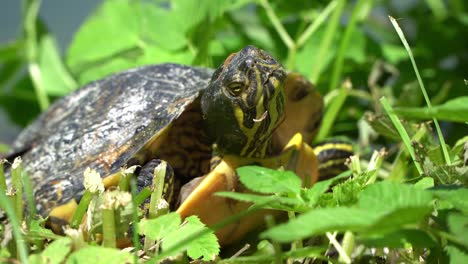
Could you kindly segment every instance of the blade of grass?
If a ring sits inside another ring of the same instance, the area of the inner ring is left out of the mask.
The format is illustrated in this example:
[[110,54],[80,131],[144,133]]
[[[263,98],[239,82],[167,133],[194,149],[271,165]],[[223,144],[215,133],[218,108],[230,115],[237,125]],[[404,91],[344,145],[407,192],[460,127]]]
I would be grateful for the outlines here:
[[83,182],[85,189],[84,193],[75,211],[70,222],[70,226],[75,229],[80,225],[85,214],[88,209],[89,205],[95,196],[99,195],[100,193],[104,192],[104,185],[101,178],[100,174],[94,170],[88,168],[83,172],[84,180]]
[[[418,69],[413,55],[409,45],[405,37],[403,32],[399,26],[397,22],[393,17],[389,16],[389,18],[399,37],[408,53],[411,62],[419,83],[422,92],[428,108],[430,110],[432,109],[432,105],[427,94],[426,90]],[[450,157],[448,151],[446,147],[445,140],[442,133],[437,119],[433,116],[433,120],[440,142],[442,151],[444,155],[445,161],[447,165],[451,165]]]
[[79,203],[77,208],[72,217],[72,219],[70,222],[70,227],[76,229],[77,229],[82,222],[82,220],[86,212],[91,201],[95,195],[96,194],[89,192],[91,191],[86,190],[83,195]]
[[340,244],[336,239],[336,233],[334,234],[327,232],[326,235],[330,242],[335,248],[339,254],[339,258],[340,262],[348,263],[352,263],[351,260],[351,259],[343,248]]
[[[345,255],[340,255],[340,258],[339,260],[344,262],[348,260],[345,258],[351,256],[354,250],[355,246],[355,237],[354,233],[347,231],[349,232],[345,232],[342,242],[342,246],[343,250],[345,253]],[[343,259],[340,259],[342,258],[343,256]]]
[[[167,213],[169,206],[166,201],[162,199],[163,197],[163,192],[165,183],[166,173],[169,173],[166,161],[161,161],[159,165],[157,165],[153,172],[152,187],[151,186],[152,192],[150,198],[150,202],[148,214],[148,219],[153,219]],[[155,245],[157,241],[153,240],[146,236],[144,239],[144,243],[143,247],[144,251],[148,254],[151,248]],[[159,254],[159,247],[155,247],[155,254]]]
[[318,134],[316,137],[315,142],[319,142],[325,139],[330,133],[331,128],[333,125],[336,118],[346,99],[348,95],[351,86],[349,82],[345,82],[339,91],[337,95],[331,102],[327,108],[323,118],[322,124]]
[[294,48],[295,44],[293,40],[289,35],[286,30],[281,23],[279,19],[276,15],[268,0],[260,0],[260,3],[265,10],[266,13],[269,19],[282,40],[288,48],[289,49]]
[[336,35],[338,28],[340,18],[345,6],[347,1],[343,0],[338,0],[338,3],[329,22],[325,33],[319,48],[317,59],[317,63],[309,75],[309,80],[316,84],[322,72],[323,64],[326,60],[327,54],[329,52],[331,43],[334,35]]
[[26,197],[26,201],[28,210],[28,214],[26,218],[27,227],[29,228],[32,221],[36,215],[36,208],[34,195],[33,184],[28,174],[23,169],[22,174],[22,176],[24,192]]
[[[400,149],[398,152],[396,157],[392,165],[392,169],[387,179],[398,182],[403,182],[407,169],[406,161],[408,157],[409,153],[403,149]],[[416,141],[422,140],[420,139],[429,132],[427,130],[423,125],[416,133],[411,140]]]
[[388,101],[385,97],[381,97],[380,101],[383,107],[389,116],[396,129],[397,129],[403,141],[403,142],[411,156],[416,167],[420,175],[424,174],[423,173],[421,166],[417,160],[415,154],[413,147],[411,146],[411,142],[409,137],[406,131],[395,113],[393,109],[390,105]]
[[[294,250],[302,248],[303,246],[302,240],[296,240],[291,243],[291,250]],[[292,220],[296,219],[296,213],[293,211],[289,211],[287,212],[289,221]],[[304,185],[306,186],[310,186],[310,182],[309,184]],[[310,178],[309,176],[308,178]]]
[[12,227],[12,231],[15,239],[16,248],[20,262],[21,263],[28,263],[28,250],[26,246],[26,242],[22,235],[20,224],[18,217],[15,212],[14,206],[10,203],[11,200],[6,196],[4,192],[0,192],[0,206],[6,213],[8,217],[10,223]]
[[109,208],[105,207],[107,208],[102,208],[102,218],[103,240],[103,246],[106,247],[115,248],[116,246],[116,240],[115,219],[115,212],[113,208]]
[[286,65],[288,69],[293,69],[295,63],[295,59],[297,50],[301,48],[319,27],[324,23],[326,18],[328,18],[332,11],[336,8],[338,0],[333,0],[324,8],[316,18],[301,34],[297,40],[296,45],[293,47],[289,48],[288,55],[286,61]]
[[348,48],[352,35],[354,31],[360,14],[363,8],[367,8],[368,0],[358,0],[352,12],[351,18],[347,26],[343,37],[341,41],[337,56],[335,61],[332,73],[330,84],[329,91],[336,89],[340,80],[346,51]]
[[320,13],[314,21],[314,22],[309,25],[300,36],[297,41],[297,48],[298,48],[302,47],[305,43],[312,35],[325,21],[325,20],[331,13],[336,7],[338,2],[339,1],[335,0],[329,3]]
[[23,221],[23,210],[24,206],[23,195],[23,186],[21,174],[22,174],[22,167],[21,165],[22,161],[20,157],[16,157],[11,167],[11,181],[14,192],[15,200],[15,206],[16,214],[18,217],[19,221]]
[[136,223],[139,223],[138,208],[138,204],[136,200],[137,186],[135,177],[131,177],[130,182],[131,191],[132,195],[132,218],[133,222],[132,227],[133,231],[132,236],[132,241],[134,248],[134,264],[137,264],[139,259],[138,252],[140,251],[141,247],[139,236],[138,224]]
[[158,212],[158,206],[163,196],[163,192],[164,188],[167,169],[166,169],[168,165],[165,161],[161,161],[161,163],[154,169],[153,178],[152,193],[150,197],[150,206],[148,216],[151,219],[155,218],[159,216],[160,216],[160,212]]

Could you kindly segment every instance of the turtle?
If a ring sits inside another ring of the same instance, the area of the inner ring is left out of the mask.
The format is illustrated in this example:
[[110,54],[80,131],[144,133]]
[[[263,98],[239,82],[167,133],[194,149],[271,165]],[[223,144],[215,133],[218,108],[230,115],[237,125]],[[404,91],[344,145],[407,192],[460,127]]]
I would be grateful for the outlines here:
[[[197,214],[207,225],[247,207],[245,204],[234,205],[223,198],[211,198],[213,193],[220,190],[241,190],[242,186],[236,181],[235,169],[239,166],[249,164],[259,164],[270,167],[286,166],[314,182],[318,177],[318,157],[305,142],[310,142],[319,127],[323,110],[322,99],[311,83],[299,74],[286,72],[283,66],[267,52],[254,46],[248,46],[231,55],[216,69],[181,65],[172,63],[144,66],[124,71],[91,83],[56,101],[21,133],[11,146],[10,158],[21,155],[24,169],[29,173],[33,183],[38,213],[53,222],[68,223],[84,190],[82,177],[85,169],[89,167],[100,173],[107,187],[115,184],[115,177],[123,166],[140,165],[142,169],[154,159],[167,161],[176,176],[168,180],[171,196],[165,196],[182,216]],[[217,234],[221,244],[227,244],[240,238],[261,222],[250,219]],[[190,192],[182,199],[180,190],[190,185]],[[224,207],[227,213],[214,214],[219,206]],[[138,183],[145,182],[146,178],[137,172]],[[201,179],[195,184],[195,179]]]

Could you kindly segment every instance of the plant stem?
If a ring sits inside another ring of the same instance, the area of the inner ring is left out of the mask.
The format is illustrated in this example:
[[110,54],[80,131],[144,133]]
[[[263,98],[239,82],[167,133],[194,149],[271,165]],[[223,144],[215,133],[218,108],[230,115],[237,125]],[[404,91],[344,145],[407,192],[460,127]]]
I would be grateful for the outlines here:
[[164,182],[166,174],[167,163],[165,161],[161,161],[161,163],[155,168],[154,173],[152,188],[152,192],[150,200],[149,217],[150,219],[155,218],[159,215],[158,210],[158,206],[162,197],[164,186]]
[[325,20],[337,6],[338,0],[333,0],[323,9],[314,21],[314,22],[309,25],[300,36],[296,42],[296,46],[297,48],[301,48],[317,29],[323,24]]
[[336,239],[336,233],[334,234],[327,232],[326,235],[330,242],[335,248],[339,254],[339,260],[342,262],[347,263],[351,263],[351,259],[350,258],[346,252],[340,244]]
[[343,259],[341,254],[338,261],[346,262],[346,260],[348,260],[352,253],[354,249],[355,243],[355,238],[353,233],[348,231],[346,232],[345,233],[342,242],[342,247],[345,254],[348,259],[344,258]]
[[28,214],[26,218],[26,223],[28,228],[29,228],[32,221],[36,215],[36,210],[34,194],[33,185],[29,176],[24,170],[22,173],[22,177],[24,192],[26,197],[26,201],[28,210]]
[[275,28],[280,37],[285,44],[288,48],[289,49],[294,49],[295,44],[293,40],[289,35],[286,30],[281,23],[279,19],[276,15],[268,0],[260,0],[260,3],[265,10],[266,13],[269,19]]
[[[291,243],[291,250],[294,250],[302,248],[303,246],[302,240],[296,240]],[[296,219],[296,215],[294,211],[288,211],[288,215],[289,221]]]
[[147,198],[151,196],[152,193],[150,188],[149,187],[145,187],[136,195],[134,199],[136,204],[139,205],[141,205]]
[[337,0],[333,0],[328,5],[306,29],[302,33],[299,37],[296,43],[288,49],[288,55],[286,61],[286,65],[288,69],[294,69],[297,50],[300,49],[324,22],[326,18],[330,15],[331,11],[333,11],[337,4]]
[[318,51],[317,63],[309,75],[309,79],[314,83],[317,83],[320,75],[321,75],[326,58],[330,49],[331,44],[338,27],[340,18],[345,6],[347,1],[343,0],[338,0],[337,6],[335,9],[326,29],[326,30]]
[[[273,263],[280,264],[281,264],[281,255],[282,253],[281,246],[278,242],[274,241],[270,242],[272,243],[274,250],[275,258],[275,262]],[[275,223],[275,221],[272,215],[267,215],[265,218],[266,224],[269,229],[274,227]],[[288,262],[289,264],[289,261]]]
[[[168,211],[163,208],[160,205],[162,201],[162,197],[167,169],[167,164],[165,161],[161,161],[161,163],[154,169],[152,185],[152,191],[150,201],[148,216],[149,219],[153,219]],[[155,241],[146,236],[144,240],[144,245],[143,247],[145,252],[148,253],[150,249],[155,243]],[[158,252],[158,246],[155,249],[156,255]]]
[[340,81],[341,77],[342,70],[344,62],[345,53],[348,48],[350,40],[355,29],[356,25],[360,12],[367,0],[358,0],[354,8],[352,13],[351,18],[347,26],[343,37],[341,41],[334,65],[331,78],[329,90],[337,89],[339,81]]
[[90,203],[94,196],[94,193],[90,192],[89,190],[85,190],[85,191],[76,210],[73,215],[70,223],[70,227],[75,229],[79,227],[86,212]]
[[13,204],[4,192],[0,192],[0,206],[5,212],[8,217],[10,223],[12,228],[12,232],[15,239],[15,243],[17,252],[18,259],[20,260],[20,263],[28,263],[28,250],[26,246],[27,245],[22,235],[20,221],[15,211]]
[[130,180],[131,191],[132,195],[132,218],[133,222],[132,226],[133,230],[132,237],[132,242],[135,249],[134,252],[134,264],[137,264],[139,258],[138,253],[141,248],[138,225],[139,221],[138,210],[138,204],[135,198],[136,197],[137,187],[135,177],[132,177]]
[[41,1],[39,0],[32,1],[24,0],[23,3],[23,34],[25,39],[27,56],[28,69],[32,82],[33,82],[38,102],[41,110],[47,109],[49,105],[49,99],[45,90],[43,83],[41,71],[38,62],[38,38],[36,28],[37,18],[40,5]]
[[[389,16],[391,22],[402,42],[404,46],[407,51],[418,81],[429,111],[429,112],[433,112],[432,109],[432,105],[427,94],[426,90],[415,61],[412,52],[406,39],[403,32],[399,26],[397,22],[393,17]],[[442,151],[444,155],[445,162],[449,165],[451,165],[451,161],[446,145],[445,140],[442,133],[437,119],[434,116],[432,119],[434,123],[440,142]]]
[[19,221],[23,221],[23,208],[24,204],[23,197],[23,189],[22,178],[21,174],[22,174],[21,158],[17,157],[14,161],[11,168],[12,168],[11,172],[12,186],[14,190],[15,203],[14,206],[16,213],[17,218],[18,216]]
[[103,208],[102,213],[102,217],[103,239],[103,245],[104,247],[108,247],[115,248],[116,246],[116,237],[115,224],[115,220],[114,209],[112,208]]
[[388,101],[385,97],[381,97],[380,101],[385,110],[389,116],[393,124],[399,133],[402,140],[407,149],[411,156],[418,172],[421,176],[423,173],[422,168],[418,161],[417,161],[413,147],[411,146],[411,142],[409,137],[406,131],[397,116],[394,112],[393,108],[390,105]]
[[324,115],[322,125],[317,136],[316,137],[315,142],[319,142],[324,140],[330,133],[333,124],[348,95],[349,90],[351,89],[351,85],[349,85],[346,81],[340,89],[338,94],[329,105]]

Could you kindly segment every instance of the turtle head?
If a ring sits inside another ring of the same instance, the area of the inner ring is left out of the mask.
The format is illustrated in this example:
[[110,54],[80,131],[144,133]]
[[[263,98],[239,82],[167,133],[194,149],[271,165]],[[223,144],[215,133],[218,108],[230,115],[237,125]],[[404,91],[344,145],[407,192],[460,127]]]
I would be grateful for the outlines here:
[[269,146],[273,130],[280,124],[284,117],[284,107],[285,103],[284,88],[286,73],[282,65],[266,52],[253,46],[247,46],[240,51],[229,56],[223,64],[215,71],[209,84],[202,96],[201,102],[206,131],[209,137],[216,143],[218,151],[223,154],[233,154],[248,157],[263,157]]

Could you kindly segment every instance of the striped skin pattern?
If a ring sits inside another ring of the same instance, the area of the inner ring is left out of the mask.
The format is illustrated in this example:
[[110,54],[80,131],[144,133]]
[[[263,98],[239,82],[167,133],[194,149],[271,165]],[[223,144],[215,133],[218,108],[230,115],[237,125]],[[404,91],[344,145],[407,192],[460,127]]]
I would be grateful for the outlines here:
[[348,142],[341,140],[330,140],[314,146],[313,150],[319,161],[319,170],[320,180],[323,180],[331,178],[347,170],[347,165],[346,167],[345,162],[353,153],[353,146]]
[[207,129],[207,133],[217,144],[217,150],[222,154],[235,154],[245,157],[264,157],[271,144],[272,133],[284,118],[285,101],[284,88],[286,73],[281,65],[268,54],[262,50],[251,46],[248,46],[241,51],[230,56],[223,65],[214,74],[208,87],[202,96],[202,111],[207,123],[204,127]]

